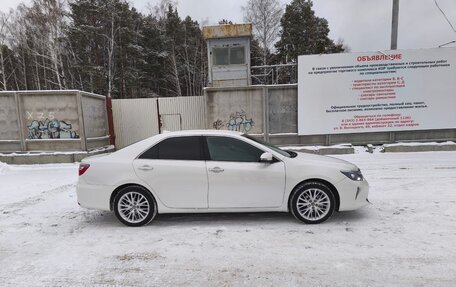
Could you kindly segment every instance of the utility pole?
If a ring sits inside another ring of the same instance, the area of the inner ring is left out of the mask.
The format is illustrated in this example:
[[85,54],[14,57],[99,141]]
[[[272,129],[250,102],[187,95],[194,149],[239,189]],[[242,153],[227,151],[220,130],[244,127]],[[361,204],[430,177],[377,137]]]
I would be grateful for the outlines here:
[[393,0],[392,15],[392,21],[391,40],[391,50],[396,50],[397,48],[398,30],[398,26],[399,6],[399,0]]

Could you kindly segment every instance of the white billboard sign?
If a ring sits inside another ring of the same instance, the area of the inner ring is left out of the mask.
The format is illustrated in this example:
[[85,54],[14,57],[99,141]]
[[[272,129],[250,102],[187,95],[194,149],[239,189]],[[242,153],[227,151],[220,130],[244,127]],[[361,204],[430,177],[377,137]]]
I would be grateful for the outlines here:
[[298,57],[298,135],[304,135],[393,131],[456,128],[456,48],[438,48],[434,49],[410,50],[393,50],[385,52],[352,53],[302,56]]

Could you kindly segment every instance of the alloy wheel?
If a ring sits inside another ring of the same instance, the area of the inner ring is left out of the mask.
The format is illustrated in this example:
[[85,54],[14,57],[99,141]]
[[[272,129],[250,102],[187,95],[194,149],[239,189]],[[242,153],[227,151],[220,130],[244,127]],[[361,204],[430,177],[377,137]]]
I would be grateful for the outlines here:
[[327,194],[323,190],[316,188],[309,188],[302,192],[297,199],[296,206],[299,213],[303,218],[309,221],[316,221],[320,220],[326,216],[330,210],[330,199]]
[[151,209],[148,199],[143,195],[138,192],[132,191],[126,193],[122,195],[118,202],[118,212],[121,217],[126,221],[133,224],[138,223],[144,221],[149,214]]

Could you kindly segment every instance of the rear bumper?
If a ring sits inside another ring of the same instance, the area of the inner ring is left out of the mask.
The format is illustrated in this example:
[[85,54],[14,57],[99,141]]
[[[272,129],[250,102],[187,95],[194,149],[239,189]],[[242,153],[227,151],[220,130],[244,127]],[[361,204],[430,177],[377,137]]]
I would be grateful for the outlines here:
[[81,207],[97,209],[103,210],[110,211],[110,199],[111,195],[115,188],[114,186],[96,185],[90,185],[86,183],[80,179],[77,185],[77,199],[78,203]]
[[369,204],[368,197],[369,189],[369,185],[366,180],[360,181],[354,181],[347,178],[343,180],[336,185],[336,189],[337,189],[339,193],[340,201],[339,211],[343,211],[354,210],[362,207]]

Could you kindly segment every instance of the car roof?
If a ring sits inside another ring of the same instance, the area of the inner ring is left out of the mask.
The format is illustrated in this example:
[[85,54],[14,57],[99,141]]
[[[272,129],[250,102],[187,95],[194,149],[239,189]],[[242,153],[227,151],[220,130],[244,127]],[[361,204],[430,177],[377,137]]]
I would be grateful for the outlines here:
[[225,130],[184,130],[180,131],[163,131],[162,135],[164,136],[177,135],[231,135],[242,135],[243,133],[241,132]]
[[191,136],[214,135],[226,135],[239,136],[244,133],[234,131],[222,130],[185,130],[183,131],[171,131],[173,132],[164,131],[164,132],[145,139],[132,144],[113,153],[117,157],[136,157],[138,154],[157,142],[169,137],[180,136]]

